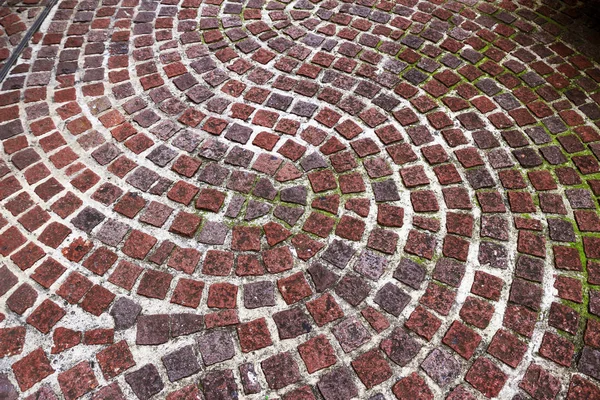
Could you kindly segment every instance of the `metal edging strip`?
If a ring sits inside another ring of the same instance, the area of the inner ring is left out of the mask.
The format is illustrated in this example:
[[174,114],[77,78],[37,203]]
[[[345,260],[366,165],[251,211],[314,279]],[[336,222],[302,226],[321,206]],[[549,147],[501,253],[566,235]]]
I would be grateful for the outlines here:
[[[0,71],[0,83],[4,81],[10,69],[17,60],[25,48],[29,43],[33,35],[40,27],[52,9],[56,4],[59,0],[51,0],[45,7],[37,18],[34,23],[29,29],[26,33],[17,47],[13,51],[10,57],[9,57]],[[6,1],[4,0],[0,0],[0,7]]]

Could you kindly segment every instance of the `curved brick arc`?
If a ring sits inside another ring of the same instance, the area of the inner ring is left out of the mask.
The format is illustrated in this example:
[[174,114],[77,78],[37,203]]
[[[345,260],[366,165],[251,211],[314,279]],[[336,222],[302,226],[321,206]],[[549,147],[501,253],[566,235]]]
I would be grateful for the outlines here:
[[48,398],[287,399],[589,399],[600,398],[600,294],[600,220],[597,201],[600,194],[600,99],[597,37],[586,5],[573,2],[383,1],[325,1],[119,0],[86,1],[60,1],[2,85],[0,95],[0,136],[4,150],[0,170],[0,387],[5,398]]

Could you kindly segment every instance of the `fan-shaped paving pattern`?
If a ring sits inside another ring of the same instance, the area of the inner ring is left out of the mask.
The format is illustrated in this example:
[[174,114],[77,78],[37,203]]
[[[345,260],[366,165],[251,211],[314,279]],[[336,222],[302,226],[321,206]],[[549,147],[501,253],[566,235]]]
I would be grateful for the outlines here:
[[591,34],[582,22],[579,5],[556,2],[398,1],[198,1],[60,1],[2,86],[0,94],[0,134],[4,147],[0,184],[0,253],[4,258],[0,273],[0,383],[5,397],[124,398],[224,398],[341,399],[600,398],[600,312],[598,308],[600,157],[598,69]]

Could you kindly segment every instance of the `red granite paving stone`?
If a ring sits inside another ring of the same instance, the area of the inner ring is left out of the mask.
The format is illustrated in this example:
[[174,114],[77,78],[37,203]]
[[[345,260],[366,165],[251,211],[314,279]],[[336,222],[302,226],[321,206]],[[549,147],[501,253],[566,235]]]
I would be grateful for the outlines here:
[[434,218],[425,217],[419,216],[414,216],[413,219],[413,223],[416,227],[433,232],[438,232],[440,229],[440,221]]
[[125,156],[121,156],[111,163],[108,168],[109,171],[120,178],[122,178],[137,166],[134,162]]
[[600,326],[598,321],[592,319],[588,319],[586,324],[584,337],[584,341],[586,345],[598,348],[599,344],[600,336],[599,337],[600,330]]
[[115,211],[129,218],[134,218],[137,213],[145,206],[146,202],[139,194],[130,192],[126,194],[117,202],[113,208]]
[[[1,234],[0,235],[0,254],[6,257],[26,242],[26,239],[16,227],[10,227]],[[40,239],[42,242],[44,241]]]
[[397,243],[399,238],[398,234],[392,231],[376,228],[372,230],[368,240],[367,247],[389,254],[393,254],[396,250]]
[[263,225],[263,230],[264,230],[267,242],[270,246],[274,246],[279,243],[287,239],[291,235],[290,231],[279,224],[272,222]]
[[147,270],[142,277],[138,288],[137,293],[143,296],[153,298],[164,299],[169,289],[171,281],[174,277],[172,275],[165,272],[151,270]]
[[560,195],[549,193],[540,193],[539,195],[540,207],[544,213],[556,214],[565,215],[567,212],[562,199]]
[[308,174],[308,178],[315,193],[319,193],[325,191],[336,189],[337,185],[335,177],[332,171],[328,170],[321,171],[315,172]]
[[600,281],[600,264],[596,262],[589,260],[587,263],[588,277],[587,279],[589,283],[594,284],[598,284],[596,283]]
[[401,165],[417,160],[417,156],[414,152],[411,147],[407,142],[402,144],[397,144],[387,147],[386,150],[389,154],[392,159],[396,164]]
[[292,180],[298,179],[301,175],[300,171],[292,164],[286,162],[276,175],[275,178],[280,182],[286,182]]
[[38,296],[37,291],[30,285],[26,283],[22,283],[6,300],[6,304],[10,310],[20,315],[22,315],[28,309],[32,307],[35,303]]
[[551,306],[548,319],[549,321],[549,325],[556,328],[567,332],[572,334],[576,334],[578,330],[579,324],[579,315],[575,310],[568,306],[555,302],[553,302]]
[[390,325],[390,323],[384,315],[372,307],[369,306],[362,310],[361,309],[361,314],[367,321],[376,332],[379,333],[387,329]]
[[473,395],[462,386],[457,386],[450,394],[447,398],[447,400],[460,400],[458,399],[467,400],[474,400],[475,398]]
[[341,173],[349,171],[357,167],[357,163],[355,159],[349,151],[341,152],[330,156],[330,160],[334,169],[337,173]]
[[48,158],[56,168],[61,169],[70,164],[79,158],[70,148],[64,148],[54,154]]
[[479,191],[481,192],[477,192],[477,198],[480,205],[484,213],[502,213],[506,211],[506,208],[501,195],[497,192],[483,192]]
[[434,400],[434,395],[424,379],[420,375],[414,372],[409,375],[399,380],[391,389],[398,400],[406,400],[410,399],[421,400]]
[[19,182],[16,177],[10,176],[0,181],[0,187],[2,188],[0,192],[0,199],[4,200],[10,196],[16,193],[22,189],[22,185]]
[[441,326],[442,321],[421,306],[417,306],[405,323],[405,326],[427,340],[431,340]]
[[568,367],[572,362],[574,354],[574,345],[566,339],[547,331],[544,335],[539,351],[540,355],[560,365]]
[[[225,276],[229,275],[234,263],[234,254],[230,252],[215,250],[209,250],[203,262],[202,271],[204,275]],[[193,251],[196,264],[200,257],[200,253],[194,249],[187,249],[188,251]],[[192,274],[193,270],[189,269],[186,273]],[[185,258],[189,260],[189,256]]]
[[436,244],[436,238],[426,233],[420,232],[416,230],[411,230],[408,235],[404,251],[408,253],[423,257],[428,259],[432,259],[433,257]]
[[557,188],[557,185],[549,171],[531,171],[527,173],[529,179],[536,190],[541,191],[549,190],[553,190]]
[[306,151],[306,147],[299,144],[292,140],[288,140],[279,148],[278,153],[282,154],[285,157],[293,161],[297,161]]
[[481,357],[476,360],[467,373],[465,380],[487,397],[490,398],[496,397],[500,392],[507,381],[507,377],[505,373],[491,361],[487,358]]
[[302,272],[298,272],[288,277],[279,279],[277,283],[278,288],[282,296],[287,304],[293,304],[312,294],[312,290]]
[[25,342],[26,334],[25,327],[13,327],[11,328],[4,328],[0,329],[0,337],[2,340],[0,347],[0,357],[3,358],[21,354],[23,350]]
[[122,340],[104,349],[96,354],[96,358],[105,379],[111,379],[119,375],[125,371],[136,365],[132,354],[126,341]]
[[[281,159],[272,155],[264,154],[260,154],[255,162],[252,167],[254,169],[260,172],[265,173],[269,175],[274,175],[277,170],[282,163]],[[274,142],[271,141],[272,145],[268,144],[258,143],[252,142],[255,144],[268,150],[271,150],[274,146],[278,139],[278,137],[274,135]],[[267,132],[262,132],[256,137],[258,138],[263,134],[267,135]]]
[[60,353],[81,343],[81,339],[82,335],[80,331],[75,331],[61,327],[57,327],[54,331],[53,336],[53,340],[54,344],[51,351],[52,354],[56,354]]
[[452,235],[447,235],[444,240],[443,245],[443,254],[448,257],[454,258],[460,261],[466,261],[467,259],[469,248],[470,245],[468,241]]
[[388,227],[401,227],[403,224],[404,214],[404,210],[403,208],[386,204],[379,204],[378,206],[377,221],[380,225]]
[[524,377],[519,386],[528,393],[533,396],[540,397],[556,397],[561,388],[560,381],[554,375],[550,374],[547,370],[536,364],[531,364],[528,368]]
[[467,360],[471,358],[482,339],[480,335],[465,325],[457,321],[454,321],[450,328],[446,333],[443,339],[443,343],[447,345],[454,350],[460,355]]
[[101,276],[105,274],[112,266],[116,262],[118,258],[117,254],[105,247],[101,247],[92,253],[82,264],[83,266],[96,274]]
[[296,250],[297,254],[299,258],[305,261],[311,258],[320,250],[324,247],[324,244],[315,240],[313,240],[307,235],[301,234],[293,236],[292,243]]
[[177,390],[172,392],[167,395],[166,399],[169,400],[178,400],[176,399],[191,400],[197,398],[201,395],[199,389],[194,385],[189,385]]
[[514,170],[503,170],[498,172],[501,182],[505,189],[524,189],[526,186],[525,182],[522,176],[518,171]]
[[343,215],[336,227],[335,232],[336,235],[346,239],[354,241],[358,241],[362,238],[365,228],[365,223],[361,220],[351,217],[347,215]]
[[316,399],[310,387],[311,386],[304,386],[297,389],[291,391],[282,396],[282,400],[290,400],[294,399],[303,400],[314,400]]
[[238,314],[236,310],[224,310],[222,311],[213,313],[209,313],[205,315],[205,319],[204,321],[207,329],[211,329],[217,327],[221,327],[235,325],[239,324],[239,318]]
[[365,191],[365,187],[363,179],[359,173],[352,173],[354,174],[339,175],[339,183],[342,194],[361,193]]
[[201,161],[190,157],[184,154],[182,154],[177,158],[172,167],[172,170],[184,176],[189,178],[195,175],[201,165]]
[[600,395],[600,389],[596,386],[590,381],[583,378],[577,375],[573,375],[570,383],[568,392],[567,397],[570,400],[576,400],[596,397]]
[[96,316],[100,315],[107,310],[109,306],[115,298],[114,294],[101,286],[95,284],[85,295],[80,305],[86,311]]
[[504,318],[503,325],[527,337],[531,337],[537,318],[537,314],[534,312],[524,307],[511,304],[507,306]]
[[350,363],[361,381],[367,388],[371,388],[384,382],[392,376],[392,371],[387,362],[380,352],[376,348],[363,354]]
[[337,320],[345,315],[331,294],[327,293],[326,294],[312,301],[306,303],[307,309],[315,321],[318,326],[322,326],[328,323]]
[[344,206],[346,210],[354,211],[358,215],[364,218],[369,215],[370,207],[370,203],[368,199],[364,198],[352,198],[347,200]]
[[[184,211],[180,211],[175,217],[170,226],[169,231],[186,237],[193,237],[196,232],[202,221],[202,217],[195,214],[189,213]],[[127,240],[125,244],[127,246]]]
[[472,296],[468,296],[460,310],[460,316],[465,322],[481,329],[485,329],[488,325],[494,313],[494,306],[485,301]]
[[62,392],[66,399],[76,399],[86,394],[98,386],[98,382],[88,361],[82,361],[70,369],[58,375],[58,381]]
[[242,352],[246,353],[261,349],[273,345],[271,338],[266,322],[266,318],[259,318],[261,319],[254,320],[247,323],[239,324],[237,327],[237,331]]
[[168,198],[176,202],[181,203],[185,205],[189,205],[195,195],[198,193],[199,189],[194,186],[182,181],[179,181],[168,191],[167,196]]
[[80,174],[72,180],[71,179],[71,184],[81,192],[85,192],[90,189],[94,186],[100,181],[100,177],[88,169],[86,169]]
[[536,211],[536,207],[530,194],[526,192],[517,192],[509,191],[508,194],[508,199],[510,206],[512,212],[519,213],[531,213]]
[[521,361],[527,349],[527,345],[521,341],[513,334],[504,330],[498,330],[492,339],[488,348],[487,352],[513,368],[517,367]]
[[16,362],[11,366],[20,389],[25,391],[55,372],[42,348],[38,348]]
[[31,267],[39,260],[44,257],[46,253],[38,246],[30,242],[25,246],[15,253],[11,254],[11,259],[21,270],[25,270]]
[[189,248],[184,248],[176,247],[172,253],[167,264],[167,266],[176,270],[181,271],[187,274],[193,274],[200,260],[201,253],[195,249]]
[[545,258],[546,250],[546,241],[544,237],[535,233],[527,231],[519,231],[517,250],[523,253],[528,254],[539,257]]
[[122,249],[123,253],[133,258],[140,259],[144,259],[157,242],[157,239],[147,234],[137,230],[133,230],[127,239]]
[[462,236],[471,237],[473,228],[473,217],[469,214],[450,213],[450,212],[446,214],[446,219],[447,229],[449,233],[453,233]]
[[417,212],[431,212],[439,210],[439,206],[437,200],[433,191],[427,190],[420,190],[411,192],[410,196],[413,209]]
[[441,145],[431,145],[433,146],[428,146],[421,149],[422,153],[426,159],[429,164],[436,164],[443,163],[448,161],[448,154]]
[[64,219],[65,218],[70,215],[82,205],[82,202],[77,196],[70,192],[67,193],[67,194],[55,202],[51,206],[51,210]]
[[563,275],[556,276],[556,279],[554,285],[558,292],[558,297],[578,303],[583,303],[583,287],[582,282],[577,279],[568,277]]
[[71,261],[80,262],[83,258],[93,247],[93,243],[80,237],[75,239],[75,240],[61,251],[64,256]]
[[262,369],[268,384],[271,389],[280,389],[296,382],[300,380],[300,376],[298,366],[296,362],[288,352],[284,352],[272,356],[261,362],[261,369]]
[[33,206],[33,201],[29,195],[25,192],[20,192],[17,196],[6,202],[5,208],[14,216],[16,216]]
[[456,293],[450,289],[434,283],[430,283],[422,297],[420,298],[419,302],[442,315],[446,316],[448,315],[456,297]]
[[575,219],[580,230],[586,232],[596,232],[600,231],[600,218],[596,212],[590,211],[574,211]]
[[264,264],[268,272],[274,274],[286,271],[292,269],[294,262],[293,256],[289,248],[290,247],[278,247],[273,249],[267,250],[262,252],[262,256]]
[[[311,205],[312,208],[316,208],[318,210],[322,210],[332,214],[337,214],[338,209],[340,205],[340,196],[336,194],[328,196],[320,196],[314,199]],[[347,201],[353,200],[352,198]],[[348,207],[345,208],[348,209]]]
[[600,238],[595,237],[591,237],[585,236],[583,239],[584,251],[587,257],[596,259],[600,259]]
[[425,174],[423,166],[416,166],[414,167],[408,167],[400,169],[400,175],[402,179],[404,186],[410,188],[429,184],[429,180]]
[[56,292],[60,296],[72,304],[78,303],[89,290],[93,285],[91,281],[82,275],[77,272],[72,272],[62,284]]
[[[24,174],[25,178],[29,184],[34,184],[45,178],[50,175],[49,169],[42,163],[38,163],[31,167],[26,170]],[[72,174],[70,169],[69,168],[65,171],[68,175]],[[75,168],[82,164],[75,164],[71,167]]]
[[238,287],[232,284],[228,283],[214,283],[209,287],[207,303],[208,307],[215,308],[225,308],[232,309],[236,308],[237,300],[237,295]]
[[307,232],[311,233],[324,238],[328,237],[333,228],[335,223],[334,219],[317,212],[312,212],[305,222],[302,229]]
[[131,290],[133,287],[139,276],[142,272],[143,268],[137,265],[124,260],[119,262],[119,263],[112,273],[108,279],[108,281],[127,290]]
[[109,205],[113,203],[123,194],[123,190],[116,186],[111,183],[105,183],[98,188],[92,195],[92,199],[96,200],[105,205]]
[[456,150],[454,153],[459,161],[465,168],[469,168],[477,166],[484,165],[484,163],[478,152],[476,148],[472,147]]
[[256,227],[249,227],[237,226],[233,228],[232,235],[232,239],[231,246],[232,250],[245,251],[260,251],[260,239],[261,235],[260,228]]
[[445,165],[440,165],[433,168],[433,170],[440,184],[445,185],[453,184],[462,182],[462,179],[459,174],[456,168],[453,164],[443,164]]
[[93,329],[95,330],[86,331],[84,334],[84,344],[90,345],[105,344],[110,344],[114,343],[114,329]]

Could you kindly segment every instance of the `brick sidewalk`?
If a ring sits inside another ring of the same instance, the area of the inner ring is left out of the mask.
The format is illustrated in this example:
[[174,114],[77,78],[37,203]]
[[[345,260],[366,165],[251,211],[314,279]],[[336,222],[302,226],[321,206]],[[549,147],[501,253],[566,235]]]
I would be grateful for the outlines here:
[[[546,1],[363,0],[246,0],[60,0],[0,87],[0,388],[0,399],[249,399],[253,400],[438,399],[600,399],[600,67],[600,35],[587,3]],[[8,57],[40,11],[42,3],[0,5],[0,63]]]

